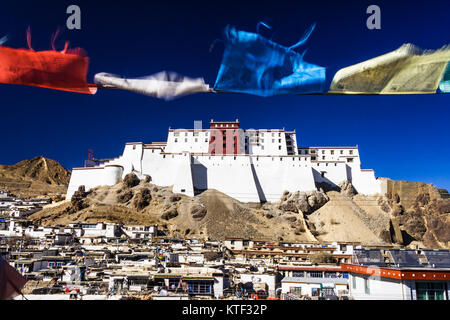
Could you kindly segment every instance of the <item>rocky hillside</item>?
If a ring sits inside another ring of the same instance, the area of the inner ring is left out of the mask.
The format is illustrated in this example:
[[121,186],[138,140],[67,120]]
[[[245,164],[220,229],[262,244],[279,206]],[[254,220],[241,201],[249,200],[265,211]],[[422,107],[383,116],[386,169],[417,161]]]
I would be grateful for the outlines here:
[[388,191],[385,197],[379,199],[378,203],[381,209],[390,215],[392,219],[392,227],[394,236],[392,240],[400,244],[408,245],[420,242],[426,247],[435,248],[443,247],[450,248],[450,196],[446,190],[438,189],[429,184],[401,181],[393,181],[388,178]]
[[70,179],[70,171],[66,169],[56,161],[41,156],[31,159],[27,159],[13,165],[0,165],[0,189],[5,189],[17,195],[26,197],[50,194],[56,194],[65,193],[68,184]]
[[435,248],[449,247],[449,225],[450,199],[444,199],[430,184],[413,190],[398,182],[388,182],[393,185],[386,196],[366,196],[357,194],[349,182],[334,190],[324,191],[284,193],[279,202],[259,205],[244,204],[215,190],[208,190],[192,198],[182,195],[172,193],[169,188],[155,186],[130,174],[123,181],[111,187],[102,186],[87,192],[82,188],[76,192],[71,201],[65,201],[59,205],[48,208],[31,216],[35,222],[46,225],[65,224],[78,221],[89,222],[108,221],[129,224],[157,224],[171,236],[222,239],[226,237],[239,237],[272,240],[317,242],[339,241],[360,242],[366,245],[378,245],[417,246]]

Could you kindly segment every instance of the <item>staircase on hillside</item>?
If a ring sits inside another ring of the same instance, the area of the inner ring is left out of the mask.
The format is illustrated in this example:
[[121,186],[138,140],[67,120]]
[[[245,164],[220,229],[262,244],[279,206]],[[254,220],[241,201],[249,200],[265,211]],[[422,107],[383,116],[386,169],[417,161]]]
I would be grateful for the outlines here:
[[368,229],[373,231],[376,236],[378,236],[379,235],[374,232],[374,226],[383,226],[385,223],[385,219],[381,216],[377,217],[374,221],[374,216],[369,215],[369,214],[355,203],[352,198],[351,198],[344,194],[333,194],[335,195],[330,196],[334,198],[338,201],[342,201],[346,203],[350,209],[352,209],[353,213],[359,218]]

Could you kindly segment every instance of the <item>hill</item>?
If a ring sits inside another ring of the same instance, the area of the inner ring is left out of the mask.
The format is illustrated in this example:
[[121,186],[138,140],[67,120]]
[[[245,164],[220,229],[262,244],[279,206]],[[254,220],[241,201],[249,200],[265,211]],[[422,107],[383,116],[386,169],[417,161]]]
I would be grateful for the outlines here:
[[278,203],[254,204],[242,203],[216,190],[208,190],[192,198],[182,195],[172,193],[170,187],[159,187],[138,179],[133,175],[127,175],[126,179],[112,187],[102,186],[86,192],[81,188],[71,200],[45,209],[29,217],[36,222],[45,225],[65,225],[71,222],[97,222],[101,221],[131,224],[157,224],[171,236],[222,239],[229,237],[238,237],[268,240],[316,242],[327,242],[336,241],[359,242],[365,245],[417,246],[431,248],[446,248],[450,247],[449,228],[450,199],[444,197],[441,192],[431,185],[388,180],[389,192],[385,195],[368,196],[356,194],[350,183],[343,184],[338,190],[293,193],[285,192]]
[[30,159],[24,160],[13,165],[0,165],[0,189],[5,189],[19,196],[30,197],[45,195],[60,194],[65,194],[70,178],[70,171],[61,166],[57,161],[40,156]]

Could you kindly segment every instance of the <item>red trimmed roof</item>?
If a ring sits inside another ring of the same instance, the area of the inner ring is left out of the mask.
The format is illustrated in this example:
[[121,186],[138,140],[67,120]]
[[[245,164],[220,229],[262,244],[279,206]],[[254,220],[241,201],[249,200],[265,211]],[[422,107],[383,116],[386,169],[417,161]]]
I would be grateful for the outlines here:
[[304,266],[278,266],[278,270],[287,271],[342,271],[342,269],[340,266],[332,267],[326,267]]
[[381,267],[363,266],[351,264],[341,264],[342,271],[346,271],[354,273],[365,275],[376,276],[400,280],[404,279],[413,280],[450,280],[450,269],[440,269],[432,270],[428,268],[405,268],[385,267]]

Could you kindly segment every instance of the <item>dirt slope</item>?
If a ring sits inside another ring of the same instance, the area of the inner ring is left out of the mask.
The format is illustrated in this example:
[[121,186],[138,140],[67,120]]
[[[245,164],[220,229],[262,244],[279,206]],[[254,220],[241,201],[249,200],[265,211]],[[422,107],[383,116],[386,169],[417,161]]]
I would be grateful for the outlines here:
[[[347,184],[341,191],[317,191],[308,193],[300,192],[291,193],[285,192],[279,202],[254,205],[242,203],[216,190],[208,190],[192,198],[183,195],[171,193],[171,187],[159,187],[133,177],[110,187],[104,186],[95,188],[89,192],[78,191],[71,200],[47,207],[30,217],[36,222],[45,225],[63,225],[73,222],[97,222],[102,221],[129,224],[157,224],[171,236],[222,239],[229,237],[237,237],[272,240],[315,242],[330,242],[335,241],[360,242],[365,245],[373,245],[416,246],[434,248],[449,248],[449,199],[443,199],[439,195],[431,201],[423,190],[435,191],[430,187],[410,187],[397,190],[414,190],[415,200],[411,202],[412,193],[369,196],[354,194],[351,184]],[[407,199],[408,209],[402,207],[402,196]]]
[[0,165],[0,189],[6,189],[18,196],[31,197],[52,194],[65,194],[70,178],[70,171],[61,166],[57,161],[40,156],[32,159],[27,159],[13,165]]

